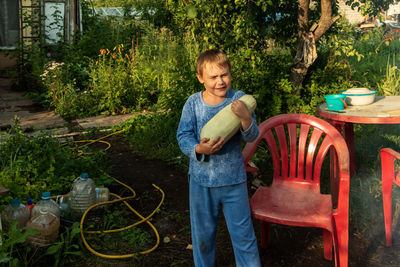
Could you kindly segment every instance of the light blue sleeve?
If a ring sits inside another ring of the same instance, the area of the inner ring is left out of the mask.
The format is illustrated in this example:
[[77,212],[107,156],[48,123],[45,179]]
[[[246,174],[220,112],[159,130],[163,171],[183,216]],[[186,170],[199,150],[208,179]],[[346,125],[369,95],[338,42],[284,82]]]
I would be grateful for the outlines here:
[[253,111],[252,116],[252,122],[249,128],[245,131],[241,128],[240,129],[243,141],[248,142],[252,142],[256,140],[259,134],[259,129],[257,125],[254,113]]
[[199,143],[197,136],[196,125],[196,120],[195,111],[193,107],[192,108],[192,103],[189,99],[185,104],[183,108],[177,132],[177,138],[178,144],[182,152],[191,159],[200,160],[204,160],[204,155],[195,153],[195,148]]
[[[241,137],[242,135],[242,140],[246,142],[252,142],[256,140],[259,134],[259,129],[256,122],[255,114],[253,111],[251,115],[252,117],[252,122],[249,128],[245,131],[240,127]],[[234,99],[235,100],[236,100],[245,95],[245,93],[241,91],[236,91],[236,93]]]

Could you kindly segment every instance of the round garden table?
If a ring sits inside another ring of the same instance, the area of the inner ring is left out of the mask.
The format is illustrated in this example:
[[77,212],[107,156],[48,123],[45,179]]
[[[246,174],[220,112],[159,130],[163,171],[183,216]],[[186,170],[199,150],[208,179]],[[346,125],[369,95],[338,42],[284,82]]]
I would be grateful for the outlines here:
[[353,123],[368,124],[400,124],[400,96],[376,96],[375,100],[372,104],[359,106],[353,106],[349,105],[344,111],[329,111],[326,103],[320,105],[317,110],[318,115],[326,119],[340,131],[344,137],[347,143],[350,155],[350,175],[354,177],[355,171],[355,159],[354,136]]

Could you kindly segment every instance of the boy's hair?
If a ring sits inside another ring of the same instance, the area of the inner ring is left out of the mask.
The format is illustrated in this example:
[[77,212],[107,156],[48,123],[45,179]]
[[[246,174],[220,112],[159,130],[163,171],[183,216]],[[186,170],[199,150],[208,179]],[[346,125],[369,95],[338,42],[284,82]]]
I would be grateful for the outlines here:
[[196,70],[198,74],[202,75],[203,73],[204,66],[209,63],[214,63],[222,67],[226,67],[226,65],[229,69],[230,72],[231,68],[231,65],[229,60],[227,56],[222,52],[216,49],[212,49],[201,53],[198,58],[197,61],[196,66]]

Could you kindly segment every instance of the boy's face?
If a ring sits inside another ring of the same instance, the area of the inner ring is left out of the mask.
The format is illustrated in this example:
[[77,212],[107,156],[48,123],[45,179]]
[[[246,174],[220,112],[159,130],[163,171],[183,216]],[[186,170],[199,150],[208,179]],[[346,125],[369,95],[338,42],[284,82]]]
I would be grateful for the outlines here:
[[197,75],[199,82],[203,84],[209,96],[219,98],[224,98],[231,85],[230,72],[229,67],[227,66],[222,67],[214,63],[208,63],[204,65],[202,76],[198,72]]

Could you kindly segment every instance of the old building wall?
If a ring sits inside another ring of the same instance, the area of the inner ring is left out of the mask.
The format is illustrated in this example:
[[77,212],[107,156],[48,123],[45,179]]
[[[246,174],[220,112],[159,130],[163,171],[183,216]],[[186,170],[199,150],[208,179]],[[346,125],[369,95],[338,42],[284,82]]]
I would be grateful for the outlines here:
[[355,8],[354,10],[349,6],[345,4],[345,0],[339,0],[339,14],[340,14],[346,18],[351,24],[358,24],[364,21],[364,16]]

